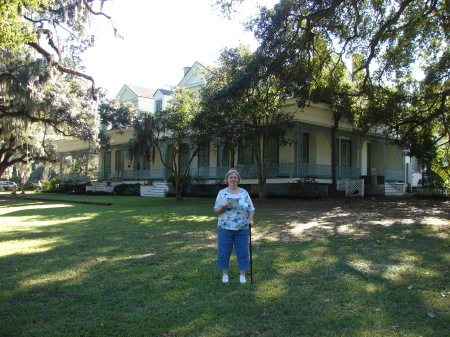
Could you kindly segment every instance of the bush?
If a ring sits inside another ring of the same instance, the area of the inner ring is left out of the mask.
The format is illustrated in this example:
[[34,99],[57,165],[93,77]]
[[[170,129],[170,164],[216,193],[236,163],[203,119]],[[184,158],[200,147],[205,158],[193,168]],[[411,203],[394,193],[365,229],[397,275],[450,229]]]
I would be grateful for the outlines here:
[[56,177],[48,181],[42,183],[42,191],[45,192],[57,193],[76,194],[85,194],[86,192],[85,184],[82,184],[71,181],[63,182],[60,178]]
[[431,170],[428,170],[424,175],[424,179],[422,179],[422,186],[423,188],[432,189],[444,189],[448,186],[448,182],[444,179],[437,173]]
[[415,196],[418,197],[422,198],[441,199],[446,199],[450,197],[450,189],[424,188],[418,188],[417,187]]
[[58,177],[56,177],[48,181],[43,182],[42,185],[42,191],[45,192],[61,193],[60,191],[60,187],[62,183],[61,179]]
[[63,183],[61,187],[62,193],[71,194],[85,194],[86,192],[86,185],[84,184],[79,184],[71,182],[65,182],[67,183]]
[[118,195],[133,196],[140,196],[140,188],[141,184],[119,184],[121,185],[116,185],[112,191]]
[[317,198],[321,197],[326,196],[328,192],[326,186],[324,188],[324,185],[316,182],[314,178],[302,178],[293,183],[288,183],[288,192],[290,197],[299,198]]

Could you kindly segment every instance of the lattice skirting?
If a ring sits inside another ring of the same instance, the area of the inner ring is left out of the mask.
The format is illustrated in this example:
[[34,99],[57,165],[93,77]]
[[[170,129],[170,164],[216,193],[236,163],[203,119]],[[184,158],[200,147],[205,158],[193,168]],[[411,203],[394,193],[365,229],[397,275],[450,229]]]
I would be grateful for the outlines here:
[[364,195],[364,180],[362,179],[347,179],[343,180],[338,180],[337,185],[337,190],[345,191],[345,195],[348,196],[359,196],[363,197]]

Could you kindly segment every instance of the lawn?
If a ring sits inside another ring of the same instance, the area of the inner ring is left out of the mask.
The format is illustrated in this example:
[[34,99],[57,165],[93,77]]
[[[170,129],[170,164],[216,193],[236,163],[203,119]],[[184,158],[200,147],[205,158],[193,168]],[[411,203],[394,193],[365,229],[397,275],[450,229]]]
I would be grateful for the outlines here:
[[[110,196],[82,196],[38,195],[63,201],[0,199],[0,336],[310,336],[450,336],[449,309],[450,305],[449,268],[450,201],[384,198],[356,198],[313,200],[255,200],[256,213],[253,234],[253,284],[239,284],[236,259],[232,258],[229,284],[222,284],[216,265],[216,217],[212,210],[213,199],[186,199],[179,203],[172,199]],[[74,203],[70,200],[112,202],[109,206]]]

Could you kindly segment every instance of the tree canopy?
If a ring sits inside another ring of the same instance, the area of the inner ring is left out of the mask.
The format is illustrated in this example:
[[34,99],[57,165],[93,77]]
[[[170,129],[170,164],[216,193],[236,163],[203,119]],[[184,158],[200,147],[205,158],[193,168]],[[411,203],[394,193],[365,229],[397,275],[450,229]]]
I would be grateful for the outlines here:
[[0,3],[0,17],[2,18],[0,22],[0,47],[16,50],[20,48],[25,43],[32,43],[37,41],[37,37],[31,17],[27,16],[40,11],[54,3],[54,0],[31,0],[27,1],[19,0],[9,0]]
[[[247,47],[240,46],[236,48],[226,48],[221,51],[218,61],[218,66],[214,67],[209,67],[205,70],[206,76],[206,84],[201,91],[201,117],[197,120],[204,124],[216,138],[219,142],[222,140],[227,144],[230,152],[230,161],[228,164],[230,168],[234,168],[235,164],[234,159],[238,144],[239,139],[249,134],[251,124],[249,120],[244,118],[245,106],[245,101],[240,96],[243,91],[238,88],[234,90],[230,87],[244,74],[247,67],[253,59],[253,55]],[[232,90],[235,94],[230,94]]]
[[[450,52],[449,48],[450,32],[450,9],[446,0],[364,0],[360,1],[344,0],[282,0],[272,8],[262,8],[258,17],[247,24],[260,41],[259,53],[263,55],[262,62],[268,70],[266,74],[276,74],[299,100],[300,105],[304,104],[321,91],[332,88],[328,84],[324,88],[315,65],[319,56],[327,58],[337,65],[345,62],[353,79],[357,79],[354,90],[348,91],[348,87],[334,86],[334,97],[346,98],[349,104],[355,129],[366,132],[382,128],[387,135],[414,156],[418,157],[428,168],[448,170],[449,156],[449,136]],[[226,7],[241,1],[218,1]],[[324,94],[321,99],[327,101]],[[323,48],[324,42],[328,48]],[[338,72],[343,71],[337,67]]]
[[206,84],[202,91],[202,120],[208,124],[208,130],[218,138],[223,139],[230,149],[230,168],[235,168],[234,161],[235,150],[239,142],[245,139],[251,145],[255,159],[261,199],[265,197],[267,173],[269,160],[268,145],[270,138],[276,139],[277,143],[284,138],[287,133],[289,123],[292,119],[293,115],[282,112],[281,108],[287,97],[285,88],[281,86],[277,76],[263,76],[264,69],[258,61],[259,54],[254,54],[246,47],[241,46],[237,48],[224,49],[220,55],[218,67],[209,69]]
[[146,119],[142,120],[144,125],[149,124],[147,129],[151,138],[152,143],[159,151],[161,161],[166,168],[170,171],[175,185],[176,199],[181,201],[184,182],[189,173],[189,168],[191,163],[195,156],[197,156],[199,147],[210,141],[210,135],[207,129],[200,128],[196,121],[199,110],[200,99],[197,94],[184,87],[178,87],[174,92],[167,108],[163,110],[155,112],[153,116],[149,115],[152,123],[146,123]]
[[99,120],[95,103],[98,97],[98,92],[92,77],[84,73],[81,61],[81,54],[94,43],[87,28],[92,17],[98,15],[108,16],[93,9],[95,4],[102,5],[106,0],[66,0],[62,1],[42,0],[26,1],[14,0],[0,3],[1,18],[0,23],[0,51],[0,176],[15,164],[26,163],[34,160],[49,161],[55,160],[55,152],[51,141],[60,135],[78,137],[96,145]]

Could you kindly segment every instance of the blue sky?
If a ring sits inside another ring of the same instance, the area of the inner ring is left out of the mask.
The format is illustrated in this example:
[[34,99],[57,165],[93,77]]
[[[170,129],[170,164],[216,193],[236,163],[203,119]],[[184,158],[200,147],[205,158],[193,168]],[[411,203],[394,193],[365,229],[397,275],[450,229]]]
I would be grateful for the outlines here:
[[249,45],[252,50],[258,47],[252,33],[245,31],[242,23],[257,12],[256,4],[272,6],[277,0],[247,0],[237,8],[240,12],[232,20],[222,19],[217,9],[212,8],[213,0],[167,0],[163,1],[147,0],[114,0],[105,4],[104,12],[112,16],[115,24],[124,39],[115,38],[111,28],[102,17],[95,18],[97,23],[91,27],[96,35],[96,45],[87,52],[84,59],[88,74],[94,77],[96,85],[106,89],[110,98],[115,97],[124,83],[151,88],[166,88],[177,85],[183,76],[183,67],[190,66],[196,61],[206,65],[212,65],[217,59],[220,50],[226,47],[235,47],[240,44]]

